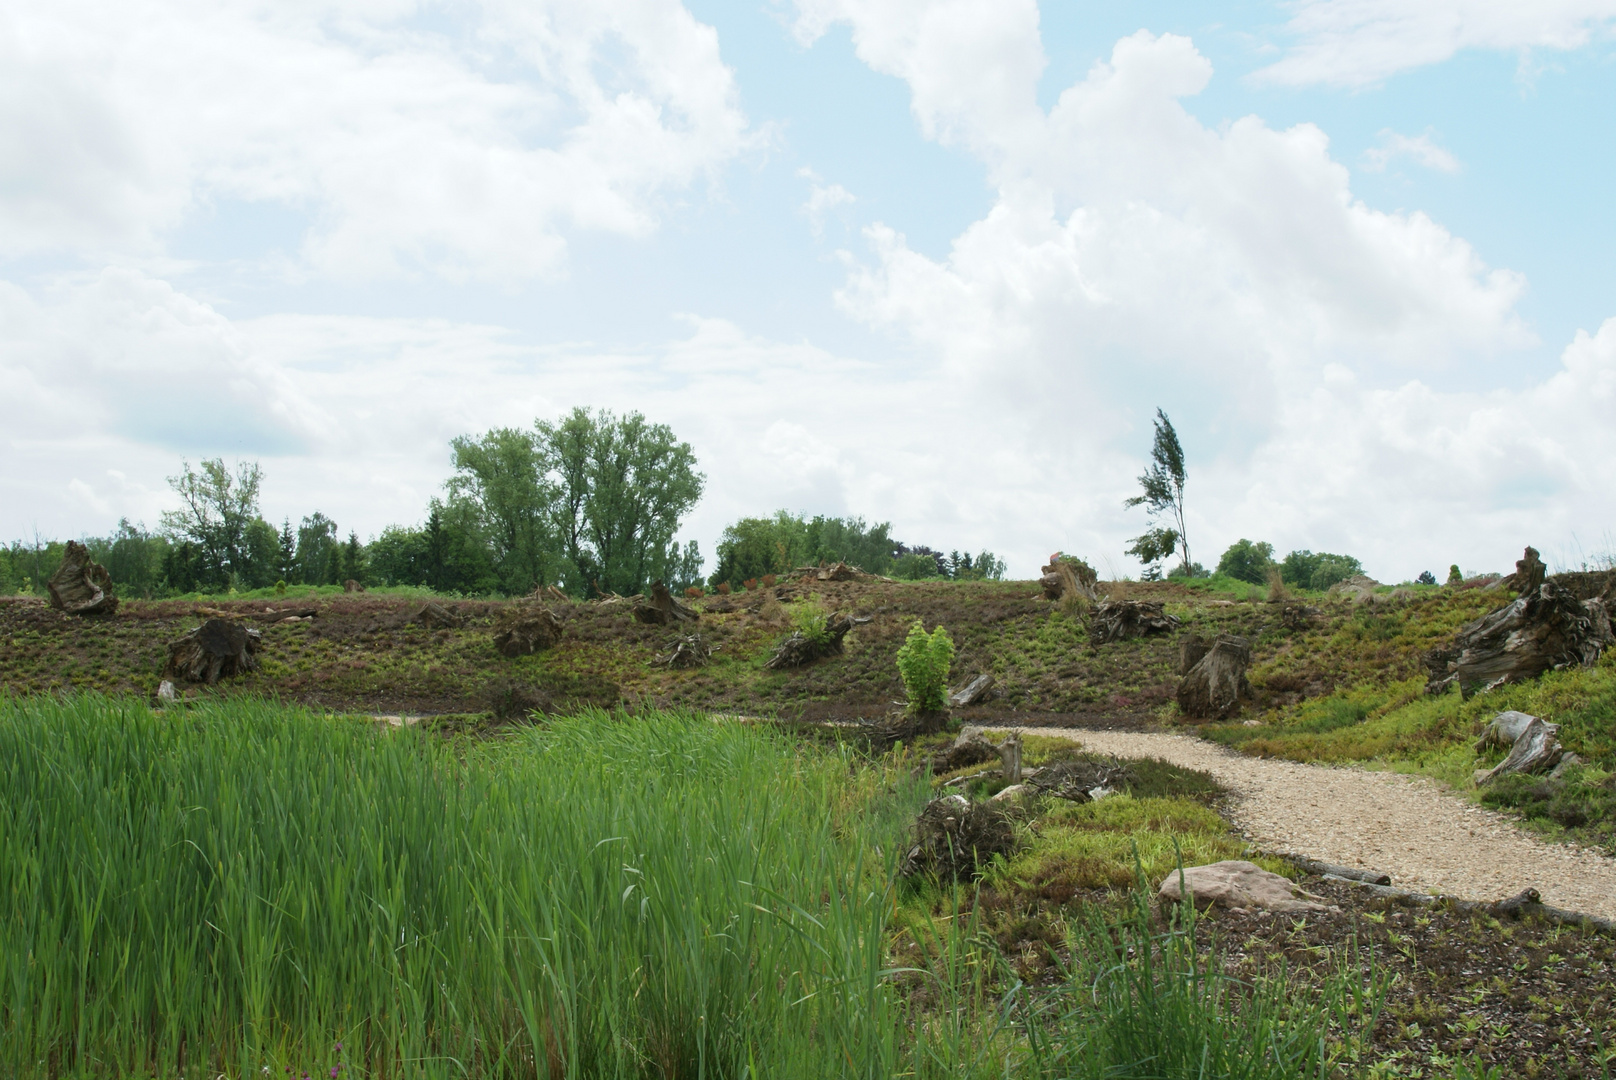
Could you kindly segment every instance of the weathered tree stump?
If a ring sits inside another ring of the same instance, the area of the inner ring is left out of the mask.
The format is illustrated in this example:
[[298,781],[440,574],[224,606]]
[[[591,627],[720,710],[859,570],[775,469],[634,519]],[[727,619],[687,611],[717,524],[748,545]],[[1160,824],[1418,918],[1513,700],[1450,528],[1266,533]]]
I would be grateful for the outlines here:
[[779,643],[774,654],[765,664],[767,669],[777,670],[802,666],[827,656],[842,653],[844,636],[856,625],[869,619],[856,619],[840,613],[833,613],[827,617],[823,630],[812,634],[796,631]]
[[651,625],[669,625],[685,621],[695,621],[700,617],[696,611],[675,598],[661,581],[653,584],[649,601],[642,597],[636,600],[632,609],[633,618],[640,623]]
[[355,579],[347,579],[343,584],[345,593],[361,593],[366,591],[366,587],[362,583]]
[[1252,691],[1245,673],[1251,661],[1251,645],[1247,639],[1231,635],[1219,637],[1209,650],[1199,659],[1184,677],[1177,690],[1177,701],[1181,711],[1188,717],[1199,719],[1224,719],[1235,714],[1243,702],[1251,699]]
[[1058,601],[1066,597],[1093,602],[1098,601],[1097,572],[1084,561],[1071,558],[1061,558],[1041,568],[1040,582],[1047,600]]
[[[1459,629],[1452,644],[1430,650],[1425,658],[1429,674],[1426,693],[1441,693],[1457,683],[1465,699],[1480,691],[1536,678],[1545,672],[1579,665],[1592,666],[1613,640],[1610,614],[1601,599],[1580,600],[1565,588],[1552,582],[1542,582],[1531,592],[1523,593],[1514,601]],[[1536,576],[1529,558],[1521,561],[1523,580],[1530,581]]]
[[497,625],[494,640],[495,649],[506,658],[515,658],[531,654],[554,645],[562,637],[564,622],[555,612],[538,605],[514,605],[507,609]]
[[1180,625],[1180,619],[1165,613],[1163,602],[1153,601],[1119,600],[1101,602],[1095,607],[1090,621],[1089,636],[1092,642],[1099,644],[1156,633],[1170,632]]
[[257,669],[258,663],[255,654],[261,639],[261,631],[246,628],[238,621],[212,618],[171,645],[163,674],[184,681],[214,685],[221,679],[247,673]]
[[1501,585],[1511,589],[1519,595],[1536,594],[1546,579],[1547,571],[1539,556],[1539,551],[1528,545],[1524,550],[1523,559],[1516,561],[1516,571],[1502,580]]
[[1010,853],[1014,847],[1014,830],[1002,808],[991,804],[974,804],[956,793],[935,798],[922,810],[913,827],[913,842],[899,869],[905,877],[934,872],[946,880],[962,880],[975,876],[981,866],[997,855]]
[[113,584],[107,569],[92,560],[86,546],[76,541],[68,541],[62,564],[47,582],[52,607],[70,614],[85,615],[111,615],[116,611],[119,601],[113,593]]

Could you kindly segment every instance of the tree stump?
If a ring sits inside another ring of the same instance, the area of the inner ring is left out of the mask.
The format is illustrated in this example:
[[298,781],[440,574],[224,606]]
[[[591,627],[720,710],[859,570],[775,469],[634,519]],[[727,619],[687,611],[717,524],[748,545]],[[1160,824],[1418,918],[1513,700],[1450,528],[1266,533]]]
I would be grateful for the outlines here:
[[636,621],[649,625],[669,625],[684,621],[695,621],[700,617],[696,611],[674,598],[663,582],[655,582],[652,587],[650,599],[637,598],[632,609],[632,614]]
[[[1514,773],[1537,774],[1548,772],[1561,760],[1564,750],[1557,738],[1558,725],[1545,722],[1540,718],[1517,713],[1503,715],[1493,723],[1506,730],[1518,730],[1519,734],[1513,741],[1509,755],[1495,767],[1476,778],[1478,786],[1484,785],[1502,776]],[[1528,722],[1524,726],[1508,722],[1504,725],[1498,725],[1500,719],[1525,715]]]
[[902,862],[900,872],[906,877],[924,873],[936,873],[946,880],[961,880],[975,876],[980,866],[991,861],[993,856],[1012,852],[1015,841],[1014,831],[1002,808],[989,804],[974,805],[960,795],[948,794],[933,800],[922,810],[913,827],[913,843]]
[[438,602],[428,601],[416,612],[411,621],[428,628],[458,628],[461,624],[460,618]]
[[1235,714],[1243,702],[1251,699],[1252,691],[1245,673],[1251,661],[1251,645],[1247,639],[1231,635],[1220,637],[1183,678],[1177,690],[1177,703],[1186,716],[1197,719],[1224,719]]
[[119,601],[113,594],[113,584],[107,570],[91,559],[87,547],[76,541],[68,541],[62,564],[47,582],[52,607],[70,614],[85,615],[111,615],[116,611]]
[[1180,640],[1177,673],[1181,676],[1187,675],[1212,647],[1212,641],[1193,633],[1187,635]]
[[1517,561],[1515,573],[1503,578],[1502,585],[1515,591],[1519,595],[1536,594],[1546,579],[1546,568],[1539,558],[1539,551],[1528,545],[1524,550],[1523,558]]
[[1170,632],[1180,625],[1180,619],[1165,613],[1163,601],[1149,601],[1121,600],[1100,602],[1095,608],[1090,622],[1089,635],[1091,642],[1099,644],[1156,633]]
[[240,622],[213,617],[171,645],[163,674],[189,682],[213,685],[220,680],[257,670],[258,664],[255,654],[261,639],[261,631],[246,628]]
[[985,673],[978,676],[961,689],[949,695],[949,704],[954,707],[967,707],[986,699],[995,684],[995,677],[991,674]]
[[[1460,628],[1452,644],[1430,650],[1425,658],[1429,674],[1426,693],[1442,693],[1457,682],[1464,699],[1482,691],[1535,678],[1547,671],[1576,666],[1593,666],[1613,639],[1610,615],[1601,599],[1580,600],[1567,589],[1552,582],[1543,582],[1533,592],[1521,594],[1516,600]],[[1531,567],[1526,566],[1526,581],[1532,578]]]
[[824,657],[842,652],[845,635],[857,624],[869,619],[855,619],[840,613],[833,613],[828,616],[822,632],[807,635],[799,629],[779,643],[774,654],[765,664],[766,669],[776,670],[802,666]]
[[518,658],[552,646],[561,638],[564,626],[562,619],[553,611],[537,605],[512,605],[502,617],[496,628],[494,643],[496,650],[507,658]]
[[674,669],[686,669],[703,666],[707,663],[713,653],[717,650],[717,646],[706,643],[698,632],[675,638],[672,648],[667,655],[655,658],[658,664]]
[[1040,584],[1047,599],[1057,602],[1066,596],[1096,602],[1099,598],[1097,586],[1097,572],[1084,561],[1070,558],[1061,558],[1041,568]]

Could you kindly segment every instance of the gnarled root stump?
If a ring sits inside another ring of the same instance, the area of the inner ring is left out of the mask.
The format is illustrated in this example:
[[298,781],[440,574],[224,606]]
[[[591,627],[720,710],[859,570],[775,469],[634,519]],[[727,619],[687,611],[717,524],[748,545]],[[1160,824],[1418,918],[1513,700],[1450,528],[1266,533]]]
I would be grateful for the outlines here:
[[1564,756],[1564,750],[1557,738],[1559,726],[1527,714],[1511,711],[1500,714],[1491,722],[1477,748],[1507,742],[1510,747],[1509,755],[1495,767],[1476,777],[1477,786],[1484,785],[1502,776],[1514,773],[1539,774],[1551,771]]
[[676,638],[667,654],[656,658],[656,664],[676,669],[685,669],[704,666],[718,647],[705,642],[700,635],[694,633]]
[[1073,558],[1061,558],[1041,568],[1040,582],[1046,599],[1058,601],[1066,597],[1093,602],[1098,601],[1097,572],[1084,561]]
[[1099,644],[1156,633],[1170,632],[1179,626],[1181,620],[1164,612],[1164,602],[1122,600],[1102,602],[1095,607],[1090,623],[1089,631],[1090,641]]
[[1251,645],[1245,638],[1230,635],[1220,637],[1186,674],[1177,689],[1177,702],[1182,712],[1189,717],[1199,719],[1225,719],[1238,711],[1242,702],[1250,700],[1252,692],[1245,673],[1251,661]]
[[563,634],[563,620],[554,612],[538,605],[521,605],[508,608],[496,628],[494,643],[496,650],[506,658],[515,658],[531,654],[554,645]]
[[1001,807],[991,804],[973,804],[962,796],[950,793],[933,800],[922,810],[913,827],[913,843],[902,862],[900,872],[905,876],[934,872],[944,879],[958,880],[974,877],[981,866],[997,855],[1010,853],[1014,846],[1014,833],[1009,820]]
[[1450,646],[1433,649],[1425,657],[1429,674],[1426,693],[1442,693],[1456,683],[1466,699],[1476,692],[1535,678],[1546,672],[1578,665],[1591,667],[1613,640],[1610,615],[1601,599],[1581,600],[1559,584],[1544,582],[1533,591],[1461,628]]
[[261,639],[261,631],[246,628],[239,622],[224,619],[212,618],[171,645],[163,675],[195,683],[216,684],[219,680],[256,670],[258,664],[255,654]]
[[833,613],[827,617],[823,632],[812,634],[795,631],[778,645],[774,654],[765,664],[766,668],[776,670],[802,666],[826,656],[842,653],[844,636],[857,624],[869,620],[853,618],[839,613]]
[[110,615],[116,611],[118,602],[109,573],[104,567],[92,560],[86,547],[76,541],[68,541],[62,564],[47,581],[51,606],[70,614],[87,615]]
[[424,627],[441,629],[458,628],[461,624],[460,618],[443,605],[429,600],[410,620]]
[[650,625],[668,625],[686,621],[695,621],[700,617],[695,610],[675,599],[663,583],[657,581],[652,587],[650,599],[636,598],[631,612],[636,621]]

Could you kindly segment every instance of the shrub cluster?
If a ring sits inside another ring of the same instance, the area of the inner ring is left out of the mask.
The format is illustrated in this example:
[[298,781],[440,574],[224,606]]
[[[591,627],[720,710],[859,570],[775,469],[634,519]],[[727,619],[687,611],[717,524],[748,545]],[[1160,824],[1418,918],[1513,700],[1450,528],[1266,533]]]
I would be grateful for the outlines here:
[[908,701],[909,711],[913,713],[938,712],[947,706],[947,684],[955,646],[945,627],[939,626],[928,635],[919,619],[910,628],[904,644],[897,652],[897,663]]

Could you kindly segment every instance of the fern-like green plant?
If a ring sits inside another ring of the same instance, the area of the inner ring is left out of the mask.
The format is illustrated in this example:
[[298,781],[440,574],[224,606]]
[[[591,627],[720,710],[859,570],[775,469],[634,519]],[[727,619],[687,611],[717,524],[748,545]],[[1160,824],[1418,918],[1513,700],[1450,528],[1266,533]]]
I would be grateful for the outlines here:
[[941,712],[947,704],[947,683],[955,648],[947,629],[940,625],[928,635],[919,619],[909,629],[905,644],[898,650],[896,659],[911,713]]

